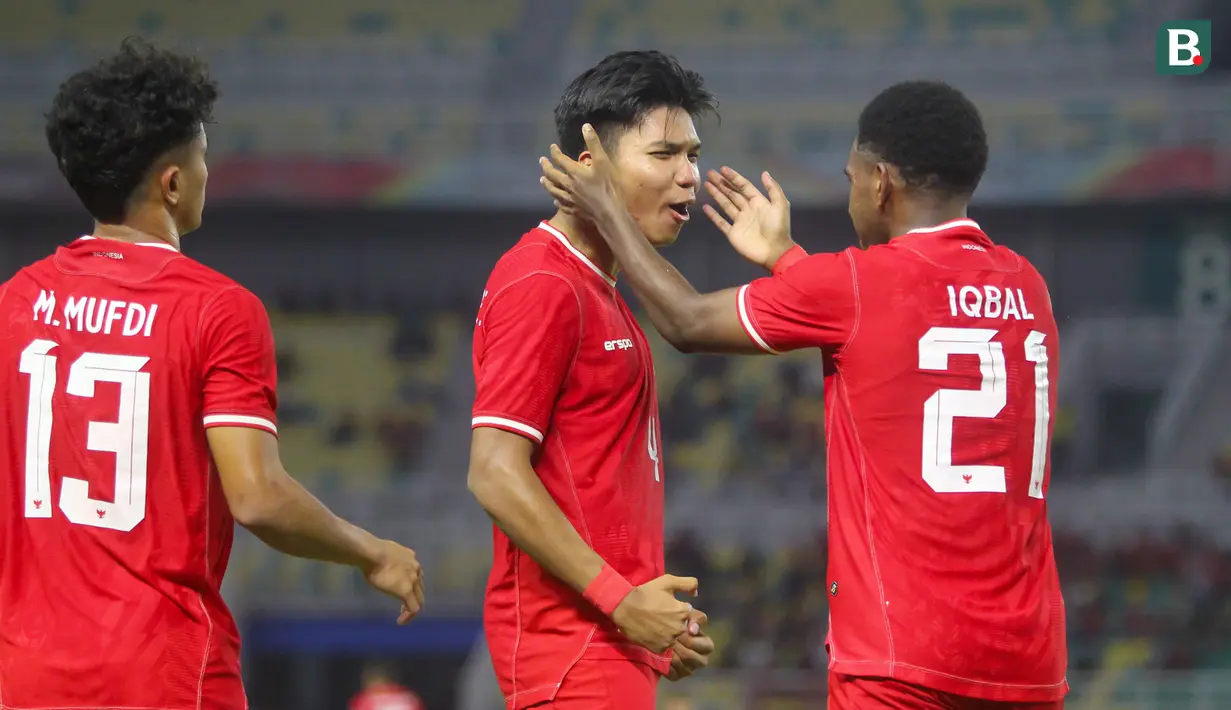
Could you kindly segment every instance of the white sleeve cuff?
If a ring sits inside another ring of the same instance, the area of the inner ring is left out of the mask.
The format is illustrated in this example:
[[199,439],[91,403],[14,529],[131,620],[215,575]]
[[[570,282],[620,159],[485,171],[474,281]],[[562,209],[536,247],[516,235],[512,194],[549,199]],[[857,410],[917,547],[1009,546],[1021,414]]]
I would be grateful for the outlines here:
[[472,418],[472,428],[485,427],[491,427],[505,430],[524,435],[533,439],[538,443],[542,443],[544,439],[544,434],[535,428],[531,426],[515,420],[496,416],[477,416]]

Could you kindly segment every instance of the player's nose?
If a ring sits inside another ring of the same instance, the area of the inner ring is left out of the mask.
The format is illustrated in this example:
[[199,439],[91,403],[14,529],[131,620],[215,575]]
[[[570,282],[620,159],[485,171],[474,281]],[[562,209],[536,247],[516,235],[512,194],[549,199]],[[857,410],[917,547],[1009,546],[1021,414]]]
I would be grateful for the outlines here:
[[687,189],[695,196],[695,191],[699,187],[701,180],[700,172],[698,166],[689,160],[677,173],[676,178],[677,185]]

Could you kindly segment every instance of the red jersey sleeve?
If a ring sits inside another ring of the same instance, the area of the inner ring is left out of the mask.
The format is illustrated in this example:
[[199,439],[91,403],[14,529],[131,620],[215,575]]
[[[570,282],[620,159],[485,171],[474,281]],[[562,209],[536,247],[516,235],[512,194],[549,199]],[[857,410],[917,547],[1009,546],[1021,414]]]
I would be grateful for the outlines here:
[[489,297],[490,301],[480,308],[475,362],[476,394],[472,415],[472,428],[488,426],[520,434],[541,443],[544,439],[559,392],[576,354],[581,334],[581,306],[571,284],[555,274],[535,273],[511,284]]
[[267,312],[259,299],[246,289],[235,287],[223,292],[207,305],[202,317],[200,343],[203,365],[203,411],[205,427],[234,426],[258,428],[277,434],[276,419],[276,371],[274,342]]
[[834,254],[817,254],[806,257],[778,274],[751,282],[738,291],[738,305],[740,320],[751,339],[767,352],[774,353],[812,347],[835,348],[844,346],[853,336],[857,328],[859,315],[857,274],[852,249]]

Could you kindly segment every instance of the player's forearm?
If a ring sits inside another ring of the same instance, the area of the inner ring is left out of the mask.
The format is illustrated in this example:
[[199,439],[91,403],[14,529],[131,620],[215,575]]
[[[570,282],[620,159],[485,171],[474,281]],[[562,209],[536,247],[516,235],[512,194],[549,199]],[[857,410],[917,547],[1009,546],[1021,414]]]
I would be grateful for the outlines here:
[[283,553],[299,557],[349,565],[367,571],[377,564],[381,547],[379,539],[370,533],[340,518],[292,478],[286,476],[269,487],[255,504],[248,507],[237,520],[266,544]]
[[598,575],[606,563],[582,538],[557,505],[532,469],[526,463],[525,470],[491,470],[483,467],[472,468],[468,480],[469,488],[485,511],[510,540],[552,575],[581,594]]
[[646,308],[655,327],[670,343],[685,350],[689,344],[689,327],[694,322],[700,296],[686,278],[651,245],[626,209],[621,207],[599,216],[596,226],[611,248],[616,261],[633,289]]

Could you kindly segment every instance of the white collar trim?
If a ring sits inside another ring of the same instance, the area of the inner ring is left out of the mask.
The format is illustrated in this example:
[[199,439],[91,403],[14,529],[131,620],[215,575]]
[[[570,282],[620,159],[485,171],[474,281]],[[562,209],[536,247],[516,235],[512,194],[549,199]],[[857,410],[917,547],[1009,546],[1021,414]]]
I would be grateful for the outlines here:
[[[177,252],[179,251],[172,245],[162,242],[124,242],[140,246],[165,249]],[[91,235],[84,235],[79,238],[82,240],[95,240],[98,238]]]
[[616,285],[616,280],[597,265],[591,261],[588,257],[574,246],[565,235],[546,221],[541,221],[540,228],[552,234],[565,248],[613,287]]
[[962,218],[953,220],[935,226],[913,229],[904,234],[921,234],[934,233],[958,227],[970,227],[982,231],[980,227],[975,221],[968,218]]

